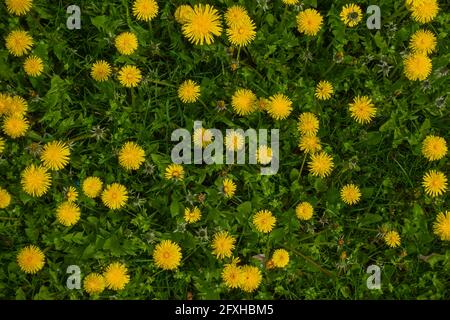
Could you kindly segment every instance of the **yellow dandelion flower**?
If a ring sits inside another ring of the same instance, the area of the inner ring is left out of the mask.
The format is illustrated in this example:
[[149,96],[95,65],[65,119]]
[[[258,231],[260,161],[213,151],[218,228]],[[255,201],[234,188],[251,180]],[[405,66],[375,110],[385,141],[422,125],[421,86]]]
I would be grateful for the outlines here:
[[257,102],[257,106],[260,111],[267,111],[269,104],[269,100],[264,98],[259,98]]
[[225,21],[228,27],[234,27],[240,25],[243,21],[244,23],[248,20],[250,20],[250,16],[249,18],[247,11],[243,6],[239,5],[234,5],[230,7],[229,7],[225,13]]
[[43,60],[39,57],[33,55],[26,58],[23,65],[25,73],[30,76],[35,77],[41,75],[44,69]]
[[323,80],[318,83],[315,90],[315,97],[320,100],[326,100],[330,99],[334,91],[332,84],[328,81]]
[[138,40],[137,36],[133,33],[129,32],[124,32],[122,33],[116,37],[115,41],[115,45],[119,53],[125,55],[130,55],[134,53],[138,47]]
[[271,259],[275,267],[279,268],[283,268],[287,266],[289,262],[289,252],[284,249],[278,249],[273,252],[272,259]]
[[176,243],[170,240],[164,240],[157,244],[153,252],[153,258],[155,263],[157,267],[161,268],[164,270],[172,270],[178,268],[181,262],[182,256],[181,250],[180,246]]
[[108,80],[111,74],[112,68],[111,70],[111,65],[107,62],[103,60],[98,60],[92,65],[91,70],[91,75],[94,80],[99,82],[103,82]]
[[8,191],[0,187],[0,209],[4,209],[8,207],[10,205],[11,201],[11,196]]
[[439,196],[443,194],[447,191],[447,178],[444,173],[434,170],[430,170],[424,175],[422,183],[422,185],[425,189],[425,193],[430,196],[435,197]]
[[85,195],[90,198],[95,198],[101,194],[103,184],[100,178],[96,177],[87,177],[83,182],[82,188]]
[[69,202],[65,202],[61,204],[60,204],[56,210],[56,215],[58,222],[67,227],[73,226],[74,225],[79,221],[81,212],[80,213],[80,209],[76,204]]
[[277,120],[281,120],[286,118],[289,116],[292,111],[292,101],[286,96],[282,94],[279,93],[269,98],[269,104],[267,110],[267,111],[271,117]]
[[227,133],[227,134],[225,138],[225,145],[227,150],[232,151],[238,151],[242,149],[244,145],[245,139],[243,135],[233,130],[232,130]]
[[323,152],[317,153],[312,155],[311,158],[310,162],[308,164],[310,171],[313,176],[317,176],[323,178],[329,175],[331,172],[334,166],[333,158],[329,155],[326,153],[322,151]]
[[27,53],[31,48],[33,44],[33,38],[29,35],[27,31],[19,30],[14,31],[10,32],[6,38],[6,47],[10,54],[18,57],[22,56]]
[[250,18],[245,20],[238,24],[233,25],[226,30],[227,36],[230,43],[236,46],[246,46],[255,39],[256,33],[256,27],[253,21]]
[[222,187],[223,187],[223,192],[225,196],[225,197],[230,198],[234,196],[236,189],[236,185],[231,179],[225,178],[227,179],[224,179]]
[[282,0],[283,3],[287,5],[297,5],[299,2],[299,0]]
[[194,223],[200,220],[202,215],[201,210],[197,207],[193,207],[192,209],[188,208],[185,208],[184,215],[185,222],[189,224]]
[[299,116],[298,123],[298,129],[301,134],[305,136],[313,136],[317,134],[319,127],[319,121],[316,115],[312,113],[308,112],[304,112]]
[[51,184],[51,179],[50,175],[45,167],[40,166],[36,166],[32,164],[25,169],[22,173],[22,177],[21,182],[23,190],[28,194],[35,197],[39,197],[45,194],[48,190]]
[[306,9],[306,10],[299,12],[297,16],[297,27],[299,32],[305,34],[309,36],[313,36],[317,34],[320,30],[323,22],[323,18],[317,10],[313,9]]
[[70,151],[68,145],[60,141],[53,141],[46,144],[43,148],[40,158],[46,168],[56,171],[63,169],[69,162]]
[[269,147],[265,145],[260,145],[262,146],[259,146],[256,152],[256,158],[258,163],[264,165],[268,164],[272,161],[273,153],[272,149]]
[[145,160],[145,151],[137,144],[133,142],[126,142],[122,147],[119,152],[119,164],[127,170],[138,170],[139,168]]
[[222,31],[220,16],[217,10],[212,6],[208,4],[204,5],[202,4],[198,4],[194,6],[193,13],[189,20],[183,24],[182,29],[184,35],[191,43],[203,45],[205,43],[209,45],[214,42],[214,36],[220,36]]
[[28,105],[26,101],[26,100],[19,96],[13,96],[7,101],[9,102],[8,106],[7,113],[12,116],[21,116],[25,115],[28,109]]
[[213,137],[212,132],[208,129],[202,128],[198,128],[194,130],[193,139],[194,144],[196,147],[203,148],[207,146],[212,143],[213,139]]
[[385,243],[390,247],[394,248],[400,246],[401,242],[401,239],[399,233],[396,231],[390,231],[385,234],[384,239]]
[[409,46],[412,50],[414,52],[425,54],[429,54],[435,51],[436,45],[436,37],[431,31],[427,30],[417,30],[411,37],[410,41]]
[[14,139],[21,137],[25,135],[29,127],[29,123],[27,119],[26,119],[22,116],[18,116],[14,115],[16,116],[10,116],[6,118],[5,119],[3,123],[3,132],[10,137]]
[[310,153],[314,154],[322,149],[320,138],[314,135],[310,135],[312,136],[302,136],[300,139],[299,146],[300,150],[306,153]]
[[433,20],[437,15],[439,11],[439,7],[438,2],[437,0],[424,0],[416,2],[411,8],[412,16],[414,20],[420,23],[427,23]]
[[408,79],[413,81],[418,80],[422,81],[426,79],[431,73],[432,67],[432,63],[429,57],[422,53],[414,53],[405,57],[403,61],[404,65],[404,74]]
[[232,98],[232,102],[231,102],[233,109],[238,115],[243,116],[247,115],[255,111],[256,109],[257,96],[250,90],[246,89],[239,89],[233,94]]
[[242,276],[242,272],[241,267],[237,266],[237,265],[235,262],[228,264],[225,265],[221,275],[223,281],[227,287],[232,289],[237,288],[241,285]]
[[314,209],[312,205],[308,202],[302,202],[298,204],[295,209],[297,218],[301,220],[310,220],[312,217],[314,213]]
[[132,7],[133,15],[138,19],[136,20],[146,21],[150,21],[157,16],[159,7],[158,8],[158,3],[154,0],[135,0]]
[[377,110],[372,101],[369,97],[365,96],[358,96],[353,99],[353,102],[349,104],[349,110],[352,118],[356,120],[360,124],[370,123],[376,114]]
[[254,292],[259,286],[261,282],[262,278],[262,276],[260,271],[257,267],[253,266],[246,265],[246,266],[241,267],[241,280],[240,287],[243,291],[248,292]]
[[118,183],[114,183],[106,186],[102,193],[101,197],[104,204],[107,207],[114,210],[119,209],[126,205],[128,198],[128,192],[125,186]]
[[450,241],[450,211],[446,211],[438,214],[435,221],[433,225],[434,234],[438,236],[442,241]]
[[446,156],[448,151],[447,144],[445,139],[441,137],[432,135],[428,135],[423,142],[421,150],[423,155],[430,161],[439,160]]
[[130,280],[130,276],[128,274],[128,269],[123,263],[115,262],[109,265],[106,269],[103,275],[105,282],[107,288],[114,290],[122,290]]
[[361,197],[361,193],[359,188],[357,185],[351,184],[347,184],[341,188],[340,194],[342,201],[346,203],[347,204],[351,205],[355,204],[359,202]]
[[359,5],[353,4],[348,4],[343,7],[340,13],[340,17],[341,19],[347,26],[352,27],[356,26],[362,19],[362,11]]
[[126,65],[120,69],[118,77],[119,80],[122,85],[128,88],[137,87],[142,78],[141,71],[136,66]]
[[170,180],[177,180],[182,181],[184,177],[184,170],[182,165],[176,164],[170,164],[165,170],[165,179]]
[[10,100],[10,96],[7,94],[1,93],[0,91],[0,116],[1,116],[8,113]]
[[77,200],[78,196],[78,192],[75,187],[71,186],[67,189],[66,196],[68,202],[75,202]]
[[5,1],[7,8],[8,13],[20,16],[24,15],[30,11],[33,5],[32,0],[5,0]]
[[36,273],[42,269],[45,263],[45,256],[41,249],[34,245],[30,245],[23,248],[18,252],[17,257],[17,262],[21,270],[26,273],[32,274]]
[[192,17],[194,13],[194,11],[190,5],[181,5],[177,7],[177,8],[174,15],[177,22],[181,24],[187,23]]
[[211,245],[213,249],[213,254],[218,258],[216,259],[221,259],[228,258],[232,256],[232,252],[235,247],[235,245],[236,239],[227,232],[225,231],[220,231],[213,236],[212,245]]
[[86,292],[90,295],[101,294],[104,290],[106,285],[105,282],[105,278],[101,275],[97,273],[89,273],[85,278],[83,282],[83,287]]
[[183,103],[192,103],[197,101],[200,95],[200,86],[195,82],[191,80],[185,80],[180,86],[178,90],[178,96]]
[[253,223],[258,231],[263,233],[267,233],[273,230],[274,227],[276,223],[276,217],[274,216],[273,215],[271,211],[265,210],[260,210],[254,215],[253,219]]

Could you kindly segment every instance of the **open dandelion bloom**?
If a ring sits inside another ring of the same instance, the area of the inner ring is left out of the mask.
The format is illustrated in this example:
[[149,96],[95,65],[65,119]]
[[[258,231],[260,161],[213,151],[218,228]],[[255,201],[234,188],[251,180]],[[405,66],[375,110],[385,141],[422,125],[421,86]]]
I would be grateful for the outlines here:
[[417,30],[411,37],[410,41],[409,46],[412,50],[414,52],[425,54],[429,54],[435,51],[436,47],[436,37],[431,31],[427,30]]
[[231,263],[225,265],[221,274],[222,279],[225,284],[227,287],[232,289],[237,288],[240,286],[242,278],[242,272],[241,267],[237,266],[237,260],[235,260]]
[[18,30],[10,32],[6,38],[6,47],[11,54],[18,57],[22,56],[27,53],[31,48],[33,44],[33,40],[31,36],[26,31]]
[[145,151],[137,144],[133,142],[126,142],[122,147],[119,152],[119,164],[127,170],[137,170],[142,164],[145,160]]
[[256,152],[256,158],[258,163],[264,165],[268,164],[272,161],[273,153],[271,148],[266,146],[267,145],[263,145],[259,146]]
[[360,7],[358,5],[354,4],[346,4],[342,9],[340,13],[340,17],[341,19],[347,26],[352,27],[356,26],[362,19],[362,11]]
[[306,10],[299,12],[297,16],[297,27],[299,32],[307,35],[312,36],[316,35],[320,30],[323,22],[323,18],[317,10],[313,9],[306,9]]
[[70,151],[68,147],[65,143],[58,141],[54,141],[46,144],[43,149],[40,158],[46,168],[57,171],[63,169],[69,162]]
[[282,0],[283,3],[289,5],[297,5],[299,2],[299,0]]
[[119,53],[125,55],[130,55],[135,52],[138,47],[138,40],[137,36],[133,33],[129,32],[124,32],[122,33],[116,37],[115,41],[115,45]]
[[246,265],[246,266],[241,267],[241,280],[240,287],[243,291],[248,292],[254,292],[259,286],[261,282],[262,278],[262,276],[260,271],[257,267],[253,266]]
[[194,130],[193,139],[193,141],[195,146],[201,148],[208,146],[213,140],[212,132],[210,130],[203,128],[198,128]]
[[75,187],[71,186],[67,189],[66,196],[68,202],[75,202],[77,200],[78,196],[78,192]]
[[14,116],[10,116],[5,118],[3,124],[3,132],[8,136],[14,139],[25,136],[26,133],[29,127],[29,123],[27,119],[26,120],[23,116],[15,115]]
[[200,86],[195,82],[191,80],[185,80],[180,86],[178,90],[178,96],[183,103],[192,103],[197,101],[200,95]]
[[135,0],[133,4],[132,10],[133,14],[137,19],[137,20],[146,21],[150,21],[154,18],[155,18],[158,12],[158,3],[154,0]]
[[281,120],[287,118],[290,114],[292,110],[292,101],[286,96],[282,94],[279,93],[269,98],[269,104],[267,110],[267,111],[271,117],[277,120]]
[[289,262],[289,252],[284,249],[279,249],[275,250],[272,256],[272,262],[276,268],[283,268],[287,266]]
[[301,220],[310,220],[312,217],[314,213],[314,209],[312,205],[308,202],[301,202],[296,206],[296,210],[295,208],[297,218]]
[[130,276],[128,274],[128,269],[124,264],[117,262],[114,263],[112,263],[108,266],[103,274],[105,281],[106,287],[113,290],[122,290],[130,280]]
[[422,1],[417,1],[411,6],[412,18],[416,21],[420,23],[427,23],[433,20],[437,15],[439,11],[439,7],[438,2],[437,0],[420,0]]
[[365,96],[358,96],[353,99],[353,102],[349,104],[349,110],[352,118],[356,120],[358,123],[363,124],[370,123],[376,114],[377,110],[372,101],[369,97]]
[[99,60],[94,63],[91,68],[91,75],[94,80],[99,82],[103,82],[108,80],[111,74],[111,67],[109,63],[103,60]]
[[45,256],[43,252],[37,247],[33,245],[28,245],[30,246],[25,247],[18,252],[17,257],[17,262],[21,270],[26,273],[32,274],[36,273],[42,269],[45,263]]
[[310,171],[313,176],[317,176],[323,178],[329,175],[331,172],[334,166],[333,159],[331,156],[326,153],[322,151],[323,152],[317,153],[312,155],[310,160],[308,164]]
[[129,88],[136,87],[137,87],[142,78],[141,72],[136,66],[126,65],[120,69],[118,77],[119,80],[122,85]]
[[428,135],[423,142],[421,150],[423,155],[430,161],[439,160],[446,156],[448,151],[447,144],[445,139],[441,137],[432,135]]
[[243,135],[233,130],[228,132],[225,138],[225,141],[226,149],[230,151],[238,151],[242,149],[244,145],[245,139]]
[[79,207],[75,204],[70,202],[65,202],[58,206],[58,207],[56,211],[56,215],[58,222],[67,227],[73,226],[74,225],[79,221],[80,217],[80,211]]
[[233,94],[232,98],[232,102],[231,102],[233,109],[238,115],[243,116],[247,115],[255,111],[256,109],[257,96],[250,90],[246,89],[239,89]]
[[225,197],[230,198],[235,194],[236,188],[236,184],[230,179],[226,178],[225,180],[224,178],[222,189],[223,187],[223,192],[225,196]]
[[421,81],[426,79],[431,73],[432,67],[432,63],[429,57],[422,53],[414,53],[405,57],[403,61],[404,65],[404,73],[407,78],[412,81],[419,80]]
[[28,194],[35,197],[39,197],[45,194],[48,190],[51,184],[51,178],[46,168],[32,164],[25,169],[22,173],[21,178],[21,182],[23,190]]
[[181,5],[179,6],[178,6],[174,14],[175,18],[176,21],[181,24],[187,23],[192,17],[194,13],[194,11],[190,5]]
[[33,5],[32,0],[5,0],[5,1],[7,8],[8,13],[20,16],[24,15],[30,11]]
[[317,134],[319,127],[319,121],[316,115],[312,113],[308,112],[307,112],[300,114],[298,121],[298,129],[301,134],[307,136],[313,136]]
[[43,62],[43,60],[39,57],[33,55],[26,58],[23,65],[25,73],[30,76],[35,77],[41,75],[44,69]]
[[274,227],[276,223],[276,219],[273,215],[271,211],[265,210],[260,210],[254,215],[253,219],[253,223],[256,228],[259,232],[266,233],[271,232]]
[[249,18],[242,21],[238,24],[235,24],[227,28],[226,32],[230,43],[236,46],[247,46],[250,42],[254,40],[256,35],[256,30],[255,32],[256,27],[253,21]]
[[103,276],[97,273],[90,273],[84,278],[83,285],[84,290],[90,295],[101,294],[104,290],[106,285],[105,280]]
[[0,209],[4,209],[8,207],[10,205],[11,201],[11,196],[8,191],[0,187]]
[[211,245],[213,249],[212,253],[219,259],[221,259],[228,258],[232,256],[232,251],[235,247],[235,245],[236,239],[227,232],[225,231],[221,231],[213,235],[212,245],[211,243]]
[[332,84],[328,81],[323,80],[318,83],[315,90],[315,97],[320,100],[326,100],[330,99],[334,91]]
[[314,135],[310,135],[312,136],[302,136],[300,139],[299,146],[300,150],[306,153],[315,153],[321,150],[321,143],[320,138]]
[[10,96],[7,94],[1,93],[0,91],[0,116],[7,114],[8,110],[9,110]]
[[184,177],[184,170],[182,166],[183,165],[175,164],[170,164],[165,170],[165,179],[170,180],[177,180],[182,181]]
[[118,183],[114,183],[110,185],[107,185],[102,193],[102,200],[105,206],[109,208],[114,210],[119,209],[126,205],[128,198],[128,192],[125,186]]
[[435,221],[433,225],[433,230],[435,235],[436,235],[443,241],[450,241],[450,211],[446,211],[438,214]]
[[430,196],[435,197],[439,196],[443,194],[447,191],[447,178],[444,173],[434,170],[430,170],[424,175],[422,185],[425,189],[425,193]]
[[385,243],[390,247],[394,248],[400,246],[401,242],[401,240],[400,236],[397,231],[389,231],[385,234],[384,239]]
[[157,244],[153,252],[153,258],[155,263],[157,267],[161,268],[164,270],[172,270],[177,268],[181,264],[182,255],[180,246],[176,243],[170,240],[164,240],[158,244]]
[[361,197],[361,193],[359,188],[357,185],[351,184],[347,184],[341,188],[340,195],[343,202],[347,204],[351,205],[355,204],[359,202]]
[[100,178],[96,177],[87,177],[83,182],[82,186],[83,192],[87,197],[91,198],[95,198],[101,194],[99,193],[103,190],[102,189],[103,184]]
[[214,7],[209,5],[198,4],[194,6],[193,13],[189,20],[183,24],[182,29],[184,35],[191,43],[203,45],[205,43],[209,45],[214,42],[214,36],[220,36],[222,31],[220,16],[218,12]]
[[28,105],[26,101],[26,100],[19,96],[13,96],[9,98],[8,103],[7,114],[11,115],[12,116],[21,116],[25,115],[28,109]]
[[197,207],[190,208],[185,208],[184,215],[185,222],[189,224],[194,223],[200,220],[201,218],[201,211],[198,207]]
[[225,13],[224,18],[225,16],[225,23],[226,23],[228,27],[233,27],[238,25],[249,20],[250,20],[250,18],[247,11],[243,6],[239,5],[234,5],[230,7],[229,7]]

